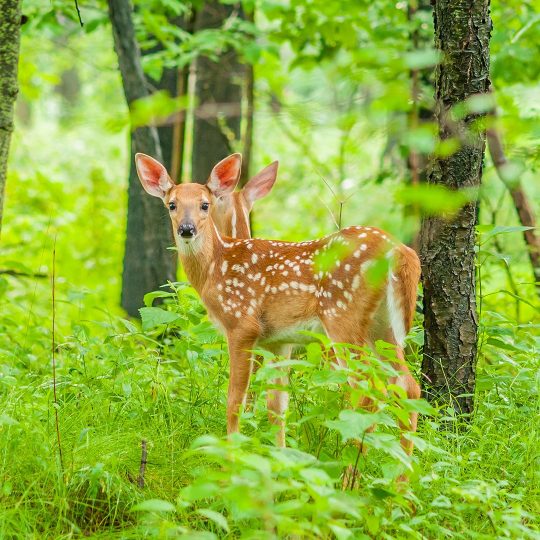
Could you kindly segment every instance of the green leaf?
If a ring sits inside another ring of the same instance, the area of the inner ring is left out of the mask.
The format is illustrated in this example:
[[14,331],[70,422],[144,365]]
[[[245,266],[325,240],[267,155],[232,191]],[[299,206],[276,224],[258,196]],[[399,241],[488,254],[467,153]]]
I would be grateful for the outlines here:
[[227,532],[230,532],[229,526],[227,520],[223,515],[218,512],[208,509],[197,509],[197,513],[209,519],[215,523]]
[[159,499],[149,499],[138,504],[134,506],[131,510],[133,512],[174,512],[176,509],[175,505],[167,501]]
[[406,399],[401,401],[407,405],[407,410],[417,412],[423,415],[432,416],[437,414],[437,410],[424,399]]
[[486,225],[477,225],[477,231],[481,234],[480,245],[482,245],[492,238],[501,234],[506,234],[518,232],[522,232],[533,229],[535,227],[523,226],[496,226],[490,224]]
[[160,308],[152,307],[145,307],[139,309],[141,316],[143,330],[146,331],[150,330],[162,324],[168,324],[180,319],[180,315]]
[[327,369],[329,370],[321,370],[314,373],[312,379],[313,384],[317,386],[322,386],[332,384],[342,384],[347,382],[347,375],[344,371]]
[[1,414],[3,415],[0,415],[0,426],[3,425],[15,425],[19,424],[19,421],[5,414]]
[[144,298],[143,298],[145,306],[150,307],[152,306],[154,299],[159,298],[166,298],[175,297],[177,293],[165,291],[153,291],[144,295]]
[[339,420],[330,420],[325,422],[326,426],[339,432],[341,435],[344,442],[355,439],[357,440],[362,438],[367,429],[379,422],[381,418],[379,413],[364,413],[348,410],[342,410],[339,415]]
[[158,124],[166,119],[173,114],[178,114],[187,108],[187,98],[183,96],[179,97],[172,97],[165,91],[159,91],[151,95],[137,100],[132,103],[130,110],[131,129],[135,129],[139,127]]
[[427,184],[421,184],[416,186],[406,186],[399,189],[396,194],[396,199],[403,204],[416,205],[427,215],[453,215],[463,206],[477,197],[477,190],[472,188],[460,190],[450,190],[441,185]]

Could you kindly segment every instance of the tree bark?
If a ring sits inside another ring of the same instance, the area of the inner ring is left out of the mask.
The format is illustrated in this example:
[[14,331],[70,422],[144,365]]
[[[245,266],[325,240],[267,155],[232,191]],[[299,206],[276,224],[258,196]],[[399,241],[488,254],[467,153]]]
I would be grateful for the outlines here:
[[[145,194],[139,181],[134,164],[134,156],[136,152],[144,152],[161,161],[162,156],[157,129],[153,126],[144,126],[132,131],[128,196],[128,212],[122,282],[121,304],[130,316],[138,316],[138,310],[143,304],[143,295],[157,289],[168,280],[174,281],[176,272],[176,256],[166,248],[173,244],[170,234],[170,229],[166,224],[168,220],[163,204],[158,200]],[[108,0],[109,14],[112,23],[114,43],[118,57],[125,95],[129,108],[135,100],[148,96],[147,84],[140,61],[140,52],[135,36],[132,18],[132,7],[129,0]]]
[[[424,218],[421,228],[421,252],[424,296],[424,318],[425,340],[422,367],[424,378],[424,393],[430,400],[451,406],[459,413],[472,413],[474,405],[475,373],[477,354],[477,325],[475,271],[475,228],[478,210],[477,200],[466,204],[452,219],[439,216]],[[440,139],[458,138],[461,147],[448,158],[434,158],[427,182],[444,186],[453,190],[480,186],[485,145],[485,132],[478,128],[479,114],[467,114],[463,119],[451,120],[451,108],[473,95],[487,93],[489,89],[489,44],[491,29],[488,0],[434,0],[435,45],[443,53],[442,63],[437,67],[435,81],[436,112]]]
[[14,107],[18,91],[18,65],[20,45],[21,7],[20,0],[0,0],[0,126],[0,233],[2,224],[5,188],[7,173],[7,164],[11,137],[14,127]]
[[[216,163],[234,151],[234,143],[240,140],[241,132],[241,119],[242,87],[245,70],[239,62],[236,51],[230,49],[223,52],[217,61],[201,56],[196,60],[195,106],[192,163],[192,181],[205,183],[212,168]],[[240,7],[222,4],[215,0],[211,0],[205,3],[202,9],[197,13],[195,21],[195,31],[211,28],[219,28],[234,11],[243,18],[243,12]],[[216,112],[211,115],[205,112],[215,107]]]

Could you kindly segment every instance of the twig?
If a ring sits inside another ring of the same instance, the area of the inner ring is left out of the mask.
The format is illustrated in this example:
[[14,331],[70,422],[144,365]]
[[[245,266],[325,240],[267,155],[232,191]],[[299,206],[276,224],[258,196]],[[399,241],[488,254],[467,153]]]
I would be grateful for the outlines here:
[[55,331],[55,318],[56,314],[55,293],[56,267],[56,236],[55,236],[53,245],[51,286],[52,294],[52,343],[51,347],[52,357],[53,385],[53,401],[55,416],[55,422],[58,446],[61,473],[64,470],[60,430],[59,423],[57,391],[56,368],[56,354]]
[[141,441],[141,459],[138,479],[137,480],[138,487],[142,489],[145,485],[145,478],[144,478],[147,462],[147,442],[144,438]]
[[74,0],[75,7],[77,12],[78,19],[81,27],[85,26],[82,20],[80,10],[78,4],[78,0]]
[[24,272],[15,270],[7,269],[0,269],[0,275],[8,275],[16,277],[20,277],[41,278],[47,278],[48,276],[47,274],[41,273],[36,273]]

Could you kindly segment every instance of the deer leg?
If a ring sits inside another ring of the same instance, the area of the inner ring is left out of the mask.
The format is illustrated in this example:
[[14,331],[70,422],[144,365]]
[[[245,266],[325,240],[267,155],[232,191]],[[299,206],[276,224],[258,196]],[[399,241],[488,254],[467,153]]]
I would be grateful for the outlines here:
[[[389,383],[404,389],[408,399],[419,399],[421,395],[421,391],[420,386],[410,373],[409,369],[404,360],[403,350],[398,346],[395,351],[399,361],[393,366],[400,374],[389,379]],[[404,431],[415,432],[417,428],[418,412],[410,412],[409,417],[408,424],[400,423],[400,428]],[[402,436],[401,441],[401,445],[407,454],[411,455],[414,447],[414,443]]]
[[239,431],[239,415],[240,407],[245,403],[252,366],[251,349],[253,349],[255,343],[255,339],[239,338],[233,335],[228,335],[228,341],[230,360],[230,376],[228,392],[227,409],[227,433],[231,434]]
[[[331,340],[338,343],[351,343],[360,346],[366,345],[366,339],[362,336],[358,336],[352,329],[348,329],[344,327],[334,327],[334,325],[325,324],[326,333]],[[355,483],[358,476],[357,464],[353,465],[349,464],[344,472],[342,482],[342,490],[353,489]],[[376,407],[372,399],[365,396],[356,401],[351,401],[351,405],[355,408],[361,408],[370,411],[374,411]],[[345,360],[340,356],[335,347],[332,354],[334,362],[341,367],[346,365]],[[368,447],[361,441],[354,441],[354,444],[363,456],[367,455]],[[358,377],[356,376],[349,376],[348,383],[352,389],[356,388],[358,384]],[[376,427],[375,424],[366,429],[364,434],[373,432]]]

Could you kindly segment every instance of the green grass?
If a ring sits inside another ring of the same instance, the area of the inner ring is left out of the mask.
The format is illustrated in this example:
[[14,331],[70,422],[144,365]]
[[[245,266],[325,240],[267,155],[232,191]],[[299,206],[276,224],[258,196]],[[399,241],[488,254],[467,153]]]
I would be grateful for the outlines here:
[[[288,420],[288,450],[273,447],[273,432],[265,417],[264,394],[274,371],[268,366],[259,371],[253,386],[257,398],[252,409],[243,414],[243,435],[228,443],[224,437],[228,361],[223,341],[211,328],[191,289],[179,288],[179,299],[168,306],[181,316],[175,325],[141,332],[137,325],[85,306],[91,299],[69,301],[61,293],[56,307],[61,329],[56,345],[58,405],[54,405],[51,360],[51,330],[37,312],[23,319],[18,306],[5,301],[24,282],[24,278],[9,278],[0,321],[0,354],[8,360],[0,365],[0,388],[3,406],[0,418],[0,538],[166,538],[186,534],[190,537],[263,538],[285,537],[392,538],[538,538],[539,454],[537,327],[516,325],[487,310],[482,319],[485,336],[478,373],[477,411],[469,427],[444,411],[421,417],[409,486],[398,490],[394,480],[406,460],[399,450],[395,420],[400,400],[389,403],[381,393],[364,388],[384,405],[383,427],[378,429],[367,457],[358,460],[362,476],[354,491],[341,492],[340,475],[345,464],[357,461],[357,448],[343,442],[343,436],[361,436],[352,430],[342,383],[345,375],[328,368],[323,349],[314,343],[294,365],[291,380],[292,399]],[[144,488],[137,487],[143,438],[147,442],[148,456]],[[55,425],[55,406],[58,412],[62,454],[61,465]],[[418,332],[412,338],[410,360],[415,363]],[[67,332],[65,313],[78,312]],[[45,295],[48,283],[40,283],[36,294]],[[374,375],[382,380],[385,374],[374,367]],[[16,330],[11,323],[17,316],[21,321]]]

